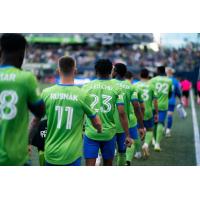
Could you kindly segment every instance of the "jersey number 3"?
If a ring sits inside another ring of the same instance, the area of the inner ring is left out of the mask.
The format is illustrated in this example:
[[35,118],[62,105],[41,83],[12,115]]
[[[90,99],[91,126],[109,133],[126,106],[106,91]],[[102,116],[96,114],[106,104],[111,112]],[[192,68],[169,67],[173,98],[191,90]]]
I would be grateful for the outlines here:
[[11,120],[15,117],[17,113],[17,109],[16,105],[18,101],[18,96],[16,92],[12,90],[5,90],[0,93],[0,118],[4,119],[5,120]]

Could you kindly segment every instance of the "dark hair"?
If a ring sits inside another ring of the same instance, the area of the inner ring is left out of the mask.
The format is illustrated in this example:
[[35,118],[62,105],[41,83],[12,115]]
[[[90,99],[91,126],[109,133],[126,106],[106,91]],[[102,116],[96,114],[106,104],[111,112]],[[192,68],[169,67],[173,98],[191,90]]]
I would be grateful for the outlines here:
[[76,64],[75,60],[71,57],[67,56],[64,56],[60,58],[59,61],[59,67],[62,73],[66,75],[70,74],[74,68]]
[[114,70],[118,76],[119,75],[121,77],[125,77],[125,76],[127,72],[127,68],[125,64],[121,63],[118,63],[114,65],[114,67],[115,65]]
[[127,71],[125,75],[126,78],[128,79],[132,79],[133,77],[133,73],[131,71]]
[[158,66],[157,68],[157,72],[160,74],[165,74],[165,66],[163,64],[162,66]]
[[112,71],[113,66],[111,61],[108,59],[101,59],[97,61],[95,65],[95,68],[96,74],[105,75],[110,75]]
[[1,51],[7,53],[11,53],[16,52],[22,50],[20,51],[25,51],[26,45],[27,47],[27,42],[24,36],[20,34],[16,33],[5,33],[4,35],[3,33],[0,39],[0,45]]
[[149,78],[149,71],[146,69],[142,69],[140,73],[141,78],[146,78],[144,79]]

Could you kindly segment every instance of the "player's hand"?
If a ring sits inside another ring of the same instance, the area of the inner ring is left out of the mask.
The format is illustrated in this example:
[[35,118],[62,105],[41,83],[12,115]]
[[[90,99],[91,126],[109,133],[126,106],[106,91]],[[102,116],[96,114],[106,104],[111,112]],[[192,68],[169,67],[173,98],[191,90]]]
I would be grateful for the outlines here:
[[31,156],[32,150],[31,145],[28,145],[28,151],[30,158]]
[[126,136],[125,143],[127,147],[131,147],[131,146],[134,142],[134,140],[132,138],[128,137],[127,137]]
[[139,132],[140,134],[141,140],[143,140],[145,136],[146,130],[145,128],[139,128]]
[[157,123],[158,123],[158,114],[155,114],[154,117],[154,122]]

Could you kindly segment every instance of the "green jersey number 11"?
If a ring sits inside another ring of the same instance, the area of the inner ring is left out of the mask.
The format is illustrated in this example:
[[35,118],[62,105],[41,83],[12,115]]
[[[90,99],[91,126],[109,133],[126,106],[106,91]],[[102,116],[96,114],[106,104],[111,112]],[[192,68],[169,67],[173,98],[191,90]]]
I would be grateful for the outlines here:
[[62,119],[64,110],[65,111],[69,114],[67,116],[66,129],[69,130],[70,130],[72,126],[73,113],[73,109],[74,108],[70,107],[56,106],[55,109],[58,113],[57,128],[60,129],[61,127]]

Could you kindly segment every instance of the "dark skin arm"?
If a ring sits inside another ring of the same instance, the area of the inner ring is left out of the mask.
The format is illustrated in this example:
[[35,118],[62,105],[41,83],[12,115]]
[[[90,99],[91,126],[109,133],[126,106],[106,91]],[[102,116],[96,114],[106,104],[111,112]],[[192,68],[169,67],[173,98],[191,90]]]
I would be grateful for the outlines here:
[[129,129],[128,124],[128,119],[126,114],[124,110],[124,105],[118,105],[117,107],[118,109],[120,121],[123,128],[125,132],[126,136],[126,144],[129,148],[130,147],[133,141],[130,137]]
[[158,103],[157,99],[155,99],[153,100],[155,112],[154,119],[155,123],[158,123]]
[[102,132],[102,124],[100,118],[98,116],[94,116],[96,117],[90,119],[92,124],[99,134],[100,133]]
[[136,117],[139,125],[139,130],[142,140],[144,137],[145,133],[143,121],[143,118],[139,102],[137,101],[133,101],[132,103]]
[[142,119],[144,119],[145,107],[144,103],[140,103],[140,107],[142,115]]

